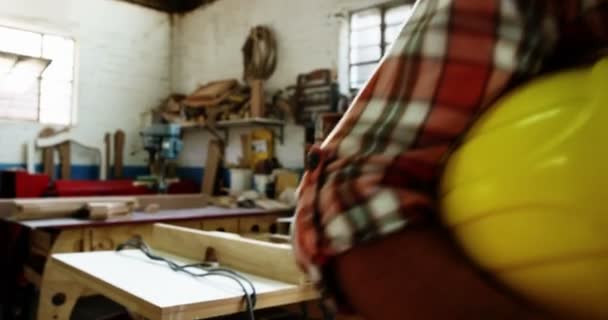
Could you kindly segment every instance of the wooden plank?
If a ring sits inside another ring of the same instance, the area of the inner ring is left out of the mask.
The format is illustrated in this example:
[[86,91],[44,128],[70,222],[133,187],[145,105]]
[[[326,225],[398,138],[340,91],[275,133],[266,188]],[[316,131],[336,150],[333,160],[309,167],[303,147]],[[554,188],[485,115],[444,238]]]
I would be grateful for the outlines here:
[[133,211],[133,206],[127,203],[123,202],[89,202],[86,206],[89,213],[89,218],[93,220],[106,220],[113,217],[125,216],[129,214]]
[[149,206],[153,204],[157,204],[159,210],[181,209],[202,208],[208,206],[210,199],[209,195],[201,194],[178,194],[174,195],[152,195],[136,196],[140,205],[136,209],[144,211]]
[[[150,204],[158,204],[160,210],[165,211],[175,209],[202,209],[208,207],[210,199],[207,195],[199,194],[186,194],[182,195],[152,195],[121,197],[89,197],[55,198],[19,199],[5,200],[0,200],[0,216],[16,220],[37,219],[47,219],[61,217],[68,217],[73,215],[84,207],[87,203],[94,202],[126,202],[133,203],[134,209],[142,211]],[[29,211],[29,215],[24,215],[20,214],[25,211]],[[236,210],[226,210],[226,212],[232,212]],[[245,213],[249,210],[241,210]]]
[[161,224],[155,224],[153,232],[153,236],[160,250],[166,251],[190,259],[200,261],[208,248],[213,248],[221,265],[264,277],[290,283],[301,284],[306,282],[306,278],[300,271],[296,265],[291,246],[283,244],[277,244],[244,238],[235,234],[219,232],[200,231]]
[[113,202],[124,203],[132,208],[137,207],[138,203],[136,197],[76,197],[74,198],[53,198],[31,199],[18,199],[12,200],[13,204],[10,217],[15,220],[26,220],[43,219],[69,217],[77,214],[84,209],[87,204],[93,202]]
[[158,205],[159,210],[184,209],[194,209],[207,207],[210,200],[209,196],[201,194],[184,194],[180,195],[152,195],[117,197],[81,197],[59,198],[14,199],[10,200],[0,200],[0,215],[12,218],[16,220],[41,219],[68,217],[72,216],[84,208],[87,203],[126,203],[134,209],[142,211],[149,205],[154,204]]
[[204,170],[203,181],[201,190],[203,194],[213,195],[214,191],[215,184],[217,177],[218,170],[221,163],[222,157],[222,149],[221,142],[217,140],[211,140],[209,143],[206,164]]
[[61,179],[66,180],[71,179],[71,142],[67,141],[62,143],[58,146],[59,152],[60,161],[61,169]]
[[[52,180],[54,177],[54,148],[50,147],[45,147],[47,148],[42,148],[42,155],[43,173],[49,176]],[[39,133],[38,137],[44,138],[52,136],[55,134],[55,130],[52,128],[45,128]]]
[[106,163],[105,161],[106,168],[106,172],[109,173],[110,172],[111,154],[111,148],[112,140],[111,133],[107,132],[104,136],[105,152],[105,157]]
[[125,133],[121,130],[117,130],[114,135],[114,179],[119,179],[123,178],[123,157],[125,142]]
[[251,147],[252,149],[251,142],[251,135],[249,134],[242,134],[241,137],[241,150],[242,156],[241,161],[241,165],[247,168],[252,168],[253,166],[252,162]]

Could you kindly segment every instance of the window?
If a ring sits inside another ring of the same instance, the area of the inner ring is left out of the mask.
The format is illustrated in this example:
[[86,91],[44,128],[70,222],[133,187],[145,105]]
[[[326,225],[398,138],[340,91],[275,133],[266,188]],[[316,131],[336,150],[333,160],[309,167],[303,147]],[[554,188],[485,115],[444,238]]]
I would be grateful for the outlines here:
[[[33,32],[0,26],[0,119],[39,121],[46,124],[68,125],[72,124],[74,80],[75,44],[73,39],[55,35]],[[24,59],[34,63],[24,64]],[[40,63],[45,63],[41,68]],[[31,71],[37,68],[37,72]]]
[[350,86],[351,90],[357,90],[361,88],[372,74],[381,58],[385,53],[396,38],[402,27],[409,17],[413,6],[412,4],[404,4],[404,0],[397,3],[393,3],[380,6],[355,12],[351,14],[350,23],[350,55],[349,70]]

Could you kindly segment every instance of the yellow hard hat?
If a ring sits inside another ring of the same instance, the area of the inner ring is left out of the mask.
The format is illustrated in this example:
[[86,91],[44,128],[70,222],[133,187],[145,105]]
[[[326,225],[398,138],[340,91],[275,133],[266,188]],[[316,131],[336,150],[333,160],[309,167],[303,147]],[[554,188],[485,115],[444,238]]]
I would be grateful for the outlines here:
[[591,67],[572,70],[546,76],[532,82],[504,97],[476,123],[461,146],[449,159],[442,181],[441,190],[442,219],[467,253],[476,263],[516,292],[566,318],[608,319],[608,57]]

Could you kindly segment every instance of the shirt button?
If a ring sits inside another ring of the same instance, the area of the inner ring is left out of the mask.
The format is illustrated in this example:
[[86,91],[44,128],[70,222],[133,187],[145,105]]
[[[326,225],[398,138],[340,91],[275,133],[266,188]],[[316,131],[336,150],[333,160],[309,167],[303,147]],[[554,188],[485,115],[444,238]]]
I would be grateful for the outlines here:
[[320,154],[314,150],[307,155],[306,167],[307,165],[307,170],[315,170],[318,166],[320,162]]

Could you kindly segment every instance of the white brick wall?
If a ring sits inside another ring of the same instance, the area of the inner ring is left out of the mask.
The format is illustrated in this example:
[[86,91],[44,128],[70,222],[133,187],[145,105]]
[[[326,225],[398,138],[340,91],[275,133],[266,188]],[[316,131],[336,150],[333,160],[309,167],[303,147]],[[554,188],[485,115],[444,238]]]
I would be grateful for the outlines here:
[[[297,74],[320,68],[331,68],[343,72],[343,65],[346,61],[345,24],[348,11],[365,8],[388,0],[222,0],[192,12],[176,18],[173,39],[172,85],[174,91],[187,93],[196,88],[197,84],[223,78],[240,78],[242,74],[242,61],[241,48],[249,31],[252,26],[261,24],[270,26],[275,32],[278,40],[279,60],[276,72],[266,85],[270,89],[279,89],[295,82]],[[288,167],[303,167],[303,132],[293,127],[288,130],[287,144],[278,147],[279,159]],[[186,148],[181,160],[184,165],[201,166],[207,156],[203,147],[207,145],[208,134],[200,133],[189,134],[186,139]],[[236,132],[227,151],[228,159],[234,161],[239,156],[240,146]]]
[[[145,163],[146,153],[131,156],[131,151],[140,145],[139,132],[139,121],[141,113],[155,106],[170,93],[171,25],[169,16],[156,11],[114,0],[0,0],[0,24],[51,33],[57,33],[75,38],[78,46],[79,66],[77,74],[78,88],[78,109],[77,126],[73,129],[81,138],[102,138],[105,132],[121,129],[127,133],[127,144],[124,161],[128,165],[140,165]],[[21,163],[25,161],[24,151],[22,145],[40,132],[41,126],[35,123],[11,122],[0,122],[0,163]],[[77,164],[97,163],[76,147],[71,161]]]

